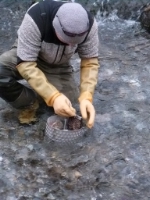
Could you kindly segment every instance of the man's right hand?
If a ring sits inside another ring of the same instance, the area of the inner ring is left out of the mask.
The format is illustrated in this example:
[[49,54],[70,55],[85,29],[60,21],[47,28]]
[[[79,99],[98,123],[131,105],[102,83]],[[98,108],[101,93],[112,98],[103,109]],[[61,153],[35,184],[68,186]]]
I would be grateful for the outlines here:
[[76,111],[72,106],[71,102],[70,101],[65,95],[62,94],[60,95],[54,100],[53,105],[53,106],[55,113],[61,116],[68,117],[74,116],[76,115]]

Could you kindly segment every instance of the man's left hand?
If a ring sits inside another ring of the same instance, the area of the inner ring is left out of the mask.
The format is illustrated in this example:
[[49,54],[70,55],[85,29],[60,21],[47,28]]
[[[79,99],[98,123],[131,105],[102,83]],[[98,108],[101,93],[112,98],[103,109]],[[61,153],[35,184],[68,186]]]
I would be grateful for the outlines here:
[[91,102],[88,100],[85,99],[81,101],[80,104],[80,108],[81,114],[84,120],[85,119],[87,122],[87,126],[88,128],[92,128],[94,124],[95,116],[95,109]]

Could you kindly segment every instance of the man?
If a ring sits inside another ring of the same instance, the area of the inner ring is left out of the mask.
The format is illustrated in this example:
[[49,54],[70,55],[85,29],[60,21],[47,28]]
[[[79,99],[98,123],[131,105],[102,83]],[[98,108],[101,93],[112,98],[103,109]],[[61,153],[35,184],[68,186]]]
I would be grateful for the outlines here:
[[[35,115],[39,105],[38,100],[38,96],[42,97],[48,106],[53,107],[56,114],[67,117],[74,116],[76,115],[76,111],[72,104],[76,98],[77,90],[73,77],[72,68],[70,64],[70,59],[76,51],[81,59],[80,70],[80,94],[78,98],[82,117],[87,120],[87,125],[90,129],[94,124],[95,114],[95,110],[92,104],[95,87],[97,83],[97,78],[99,65],[98,60],[98,48],[99,44],[98,37],[98,30],[96,21],[92,18],[91,14],[84,9],[80,4],[71,2],[62,2],[50,0],[45,0],[35,4],[30,7],[25,15],[21,25],[18,31],[18,37],[16,42],[11,49],[0,56],[0,97],[14,107],[21,110],[18,118],[21,123],[26,123],[27,124],[36,120]],[[27,87],[19,82],[17,82],[22,79],[25,79],[32,88]]]

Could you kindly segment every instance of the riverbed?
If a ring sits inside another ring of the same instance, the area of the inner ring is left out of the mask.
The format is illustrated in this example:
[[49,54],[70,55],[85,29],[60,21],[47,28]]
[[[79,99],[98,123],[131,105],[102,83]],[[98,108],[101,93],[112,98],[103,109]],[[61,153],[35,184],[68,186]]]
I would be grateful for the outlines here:
[[[150,200],[150,172],[149,168],[150,164],[150,91],[150,58],[149,54],[150,50],[149,35],[142,29],[138,21],[130,19],[120,19],[114,11],[108,16],[102,16],[98,12],[96,17],[99,27],[100,49],[100,54],[99,58],[101,67],[100,66],[98,81],[94,97],[94,103],[96,110],[96,118],[94,128],[87,132],[83,138],[70,144],[59,145],[47,141],[44,134],[46,119],[53,113],[44,105],[38,113],[39,118],[39,122],[33,125],[27,126],[21,126],[18,122],[17,117],[17,110],[15,110],[2,100],[0,100],[0,199],[3,200],[111,200]],[[4,0],[0,4],[1,17],[0,28],[0,51],[1,53],[11,47],[16,36],[16,32],[23,17],[27,3],[16,9],[17,3],[4,8]],[[76,55],[72,61],[77,78],[79,73],[78,69],[79,59]],[[79,84],[79,78],[75,79]]]

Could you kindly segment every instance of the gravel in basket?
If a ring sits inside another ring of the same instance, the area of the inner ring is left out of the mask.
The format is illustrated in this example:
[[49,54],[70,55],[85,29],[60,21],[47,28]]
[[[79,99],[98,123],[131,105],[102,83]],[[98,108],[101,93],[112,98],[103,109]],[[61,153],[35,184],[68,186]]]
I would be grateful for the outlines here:
[[48,140],[57,142],[61,143],[72,142],[79,138],[83,136],[88,129],[83,121],[79,116],[75,117],[65,118],[55,115],[52,116],[47,119],[45,134],[48,138]]

